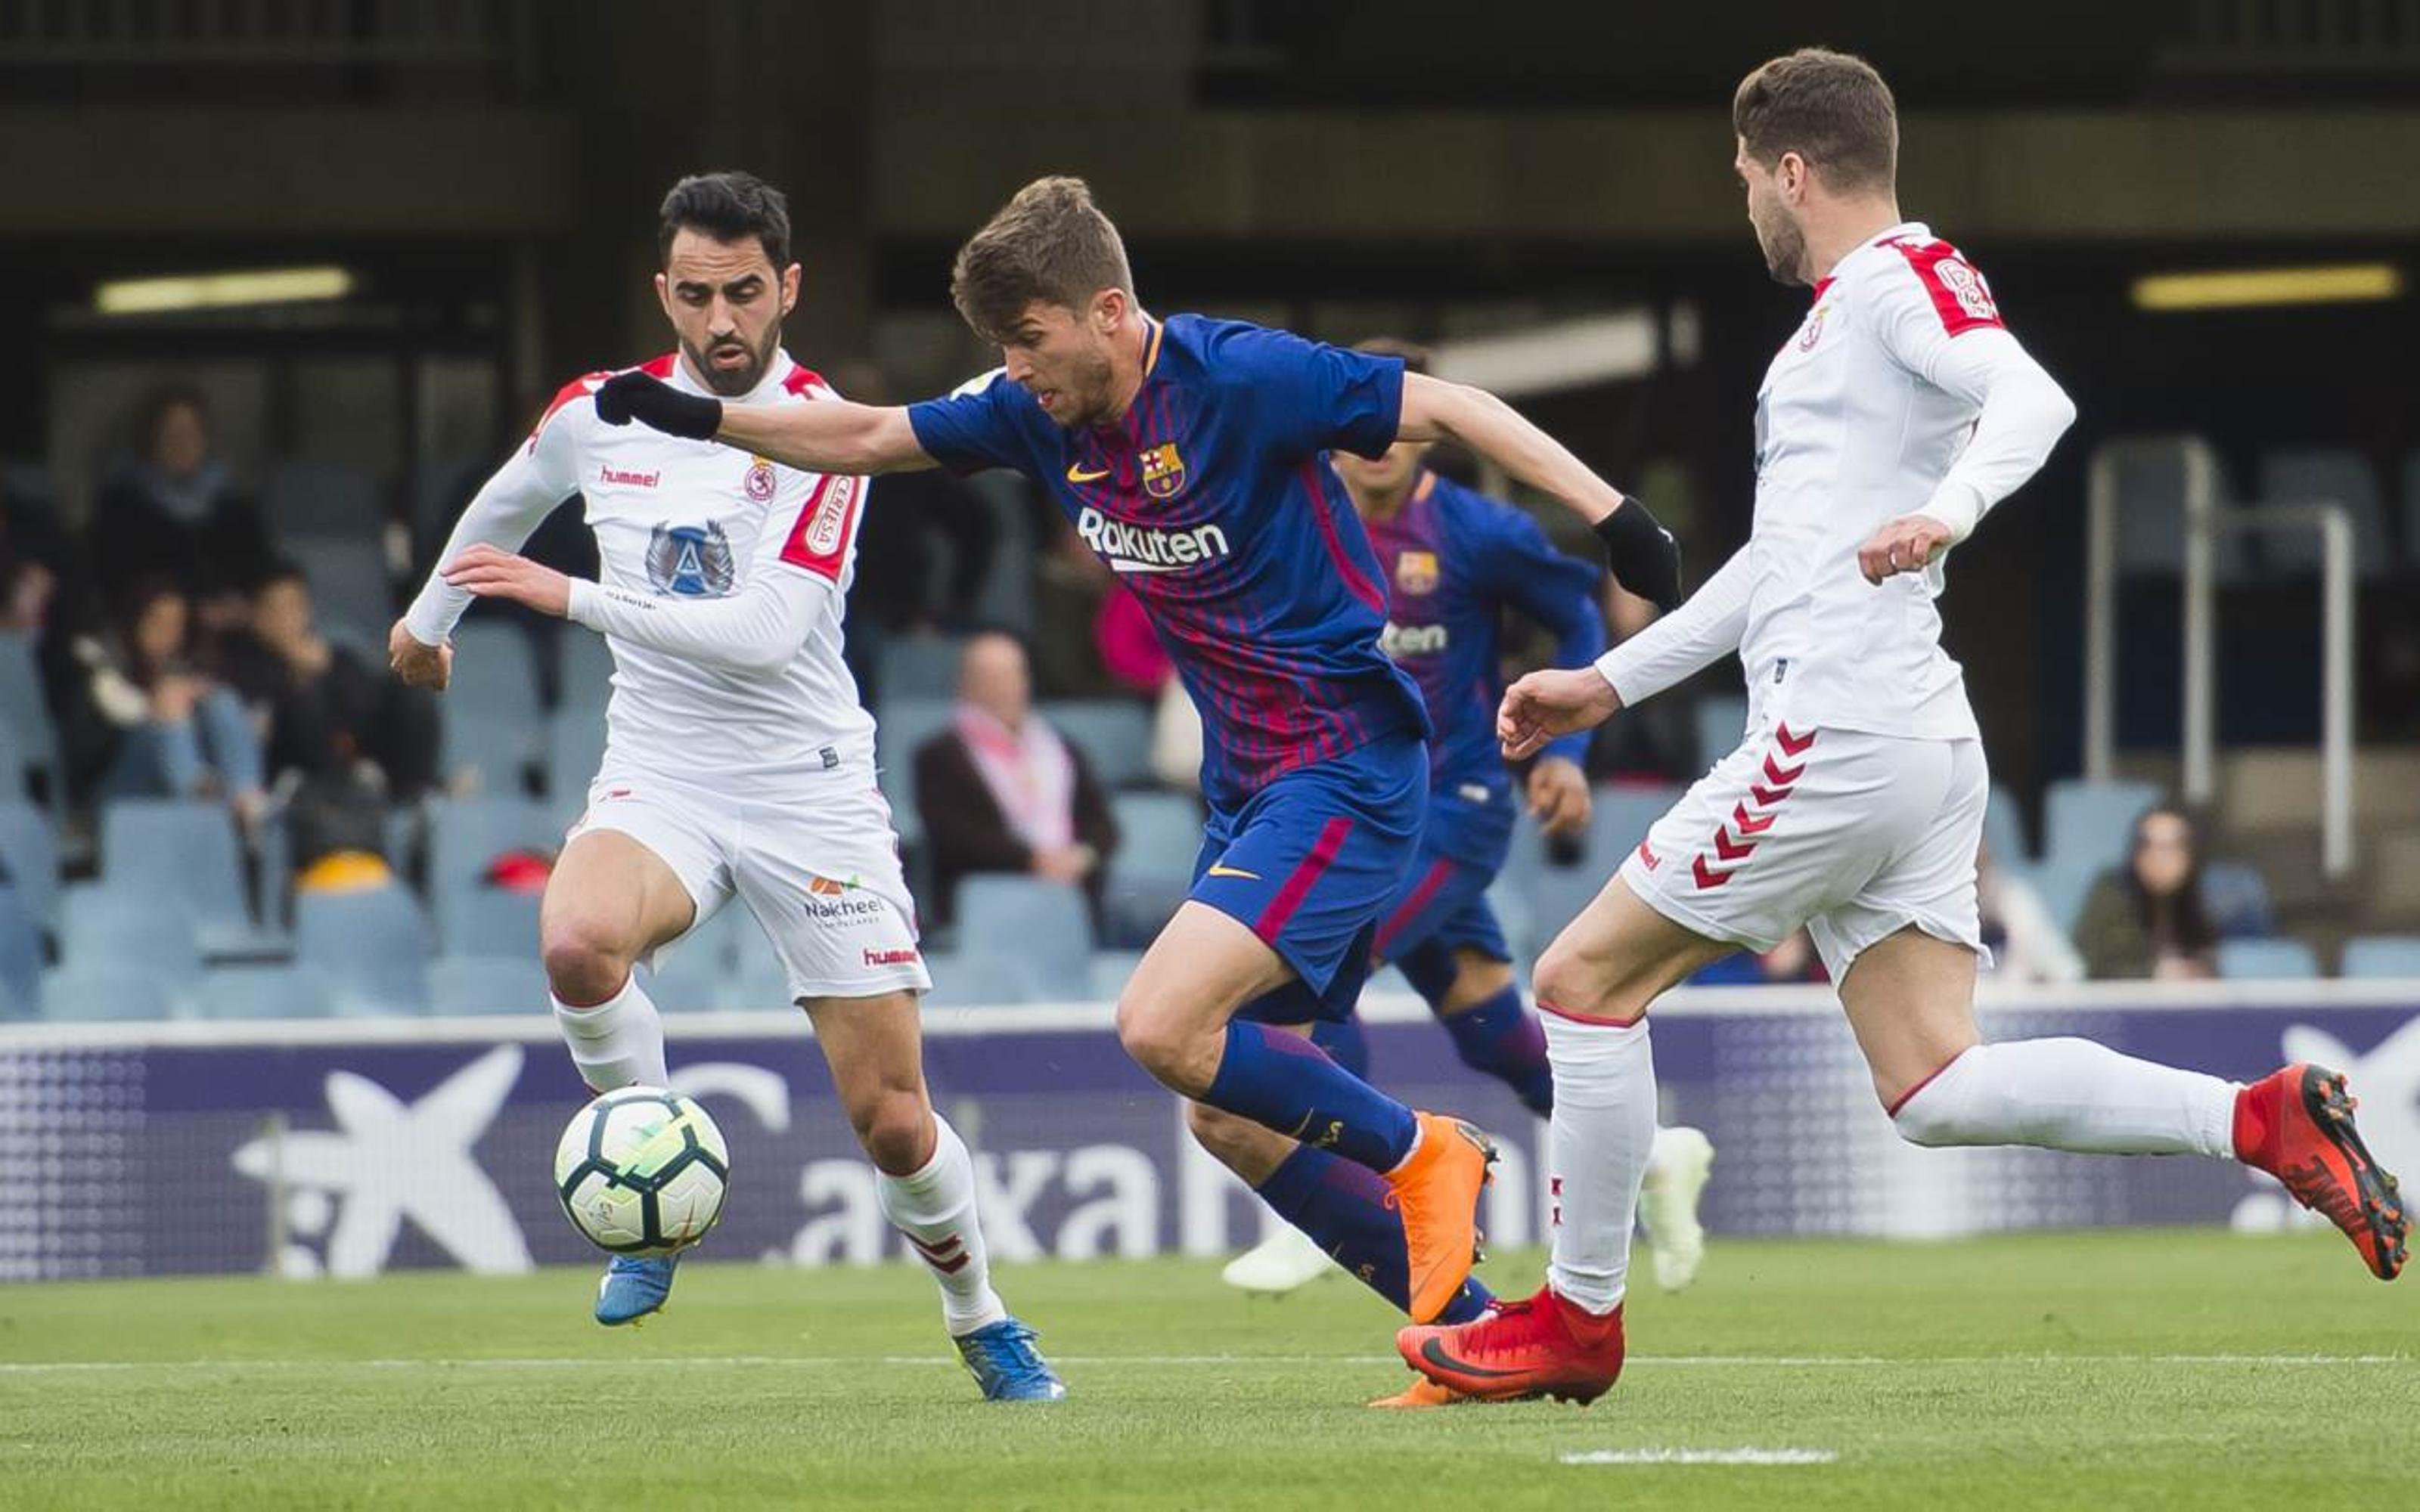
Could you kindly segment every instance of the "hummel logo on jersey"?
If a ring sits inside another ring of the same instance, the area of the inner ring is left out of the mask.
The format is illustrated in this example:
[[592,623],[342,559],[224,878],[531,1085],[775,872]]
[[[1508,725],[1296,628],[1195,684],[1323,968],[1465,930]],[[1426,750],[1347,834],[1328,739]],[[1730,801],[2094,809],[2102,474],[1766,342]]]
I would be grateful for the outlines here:
[[1449,642],[1449,627],[1442,624],[1405,626],[1389,622],[1383,627],[1380,639],[1381,649],[1392,659],[1400,661],[1412,657],[1440,655],[1447,650]]
[[1078,464],[1071,464],[1066,472],[1067,479],[1072,483],[1081,485],[1096,482],[1109,477],[1110,473],[1109,470],[1086,471]]
[[1175,571],[1230,553],[1230,544],[1218,524],[1205,524],[1189,530],[1146,527],[1112,517],[1089,505],[1080,514],[1076,524],[1081,539],[1114,570],[1123,573],[1162,573]]
[[611,486],[653,488],[659,486],[661,471],[645,472],[614,469],[609,465],[600,465],[600,484]]

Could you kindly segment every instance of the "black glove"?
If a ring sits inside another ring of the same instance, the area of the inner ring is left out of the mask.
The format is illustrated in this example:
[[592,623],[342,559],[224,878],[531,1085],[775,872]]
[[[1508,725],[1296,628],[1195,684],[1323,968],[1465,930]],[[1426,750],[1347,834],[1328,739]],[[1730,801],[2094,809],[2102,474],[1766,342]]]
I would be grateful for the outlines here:
[[699,440],[712,440],[721,425],[723,404],[715,398],[685,393],[643,372],[634,370],[614,374],[595,394],[597,417],[609,424],[623,425],[634,420],[665,434]]
[[1682,601],[1680,551],[1675,537],[1655,519],[1641,499],[1632,494],[1610,515],[1593,524],[1592,531],[1605,545],[1610,568],[1618,584],[1627,592],[1650,600],[1663,612],[1672,611]]

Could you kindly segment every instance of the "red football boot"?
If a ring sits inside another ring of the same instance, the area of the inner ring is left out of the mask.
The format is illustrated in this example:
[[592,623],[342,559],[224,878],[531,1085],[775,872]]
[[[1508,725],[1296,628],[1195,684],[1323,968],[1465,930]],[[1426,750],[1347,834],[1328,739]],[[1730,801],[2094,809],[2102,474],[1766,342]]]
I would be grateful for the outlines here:
[[2353,1125],[2355,1103],[2341,1073],[2298,1062],[2248,1086],[2238,1094],[2233,1119],[2233,1139],[2238,1159],[2278,1179],[2301,1205],[2324,1214],[2349,1236],[2372,1272],[2381,1279],[2395,1279],[2406,1260],[2409,1222],[2397,1178],[2377,1165]]
[[1606,1392],[1619,1379],[1625,1354],[1621,1308],[1601,1318],[1559,1297],[1544,1286],[1536,1295],[1523,1302],[1497,1302],[1483,1317],[1463,1324],[1406,1327],[1397,1335],[1398,1351],[1410,1366],[1430,1381],[1465,1396],[1485,1400],[1506,1400],[1550,1396],[1585,1405]]

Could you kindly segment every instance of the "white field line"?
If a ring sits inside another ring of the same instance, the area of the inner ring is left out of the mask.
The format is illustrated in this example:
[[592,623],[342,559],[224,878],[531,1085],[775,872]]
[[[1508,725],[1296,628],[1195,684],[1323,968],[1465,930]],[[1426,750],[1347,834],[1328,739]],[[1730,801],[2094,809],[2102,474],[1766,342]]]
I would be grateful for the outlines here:
[[1566,1452],[1558,1457],[1560,1463],[1568,1465],[1817,1465],[1836,1462],[1839,1456],[1832,1450],[1790,1448],[1773,1449],[1745,1447],[1729,1449],[1688,1449],[1654,1448]]
[[[464,1357],[349,1359],[229,1358],[207,1360],[0,1362],[0,1377],[85,1372],[405,1370],[422,1369],[519,1370],[659,1369],[663,1367],[826,1369],[853,1366],[957,1366],[954,1356],[934,1355],[759,1355],[613,1357]],[[2009,1365],[2318,1367],[2420,1365],[2420,1356],[2398,1354],[2033,1354],[1890,1357],[1850,1355],[1757,1356],[1753,1355],[1633,1356],[1629,1365],[1651,1369],[1672,1367],[1825,1369],[1875,1369]],[[1401,1365],[1396,1355],[1255,1354],[1054,1355],[1053,1364],[1070,1367],[1227,1367]]]

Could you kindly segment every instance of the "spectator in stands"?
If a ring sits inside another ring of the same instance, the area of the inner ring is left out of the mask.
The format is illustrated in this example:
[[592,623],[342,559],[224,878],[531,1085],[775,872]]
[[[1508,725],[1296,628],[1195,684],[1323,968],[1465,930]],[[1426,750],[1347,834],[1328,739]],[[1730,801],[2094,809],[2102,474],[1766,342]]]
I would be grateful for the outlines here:
[[1133,691],[1119,683],[1103,663],[1096,629],[1106,602],[1115,592],[1113,574],[1079,537],[1062,514],[1045,527],[1049,544],[1037,563],[1035,582],[1034,670],[1037,684],[1046,698],[1080,699],[1114,697]]
[[143,412],[140,451],[118,466],[98,493],[87,540],[96,586],[108,601],[123,601],[133,582],[165,575],[184,591],[208,628],[218,629],[242,620],[241,586],[268,556],[265,529],[257,506],[236,489],[225,463],[213,455],[207,401],[199,389],[177,383],[154,391]]
[[2202,894],[2202,861],[2194,823],[2181,810],[2163,805],[2147,812],[2135,824],[2130,858],[2124,865],[2098,878],[2085,906],[2076,943],[2092,979],[2199,980],[2213,977],[2216,937]]
[[207,640],[194,633],[188,598],[171,580],[156,578],[139,581],[130,590],[116,625],[106,632],[76,638],[70,652],[77,673],[76,697],[66,720],[71,792],[103,801],[122,797],[225,797],[249,830],[256,826],[264,806],[262,748],[240,699],[208,671]]
[[248,704],[257,728],[266,729],[267,766],[280,786],[290,786],[292,849],[298,868],[336,851],[382,852],[384,809],[390,792],[417,793],[435,772],[438,729],[431,696],[386,677],[349,648],[328,641],[315,628],[312,597],[303,573],[290,563],[277,562],[251,589],[248,625],[228,637],[224,655],[227,682]]
[[917,804],[931,854],[934,879],[930,898],[937,922],[954,918],[955,887],[962,876],[981,872],[1024,873],[1087,889],[1096,912],[1107,862],[1116,847],[1119,835],[1105,794],[1083,755],[1033,713],[1027,654],[1013,637],[994,632],[972,637],[962,653],[958,703],[952,727],[925,743],[914,753]]
[[2068,983],[2085,979],[2084,963],[2034,887],[2023,877],[1997,866],[1987,844],[1978,850],[1978,887],[1981,937],[1993,957],[1992,975],[1995,980],[2036,984]]

